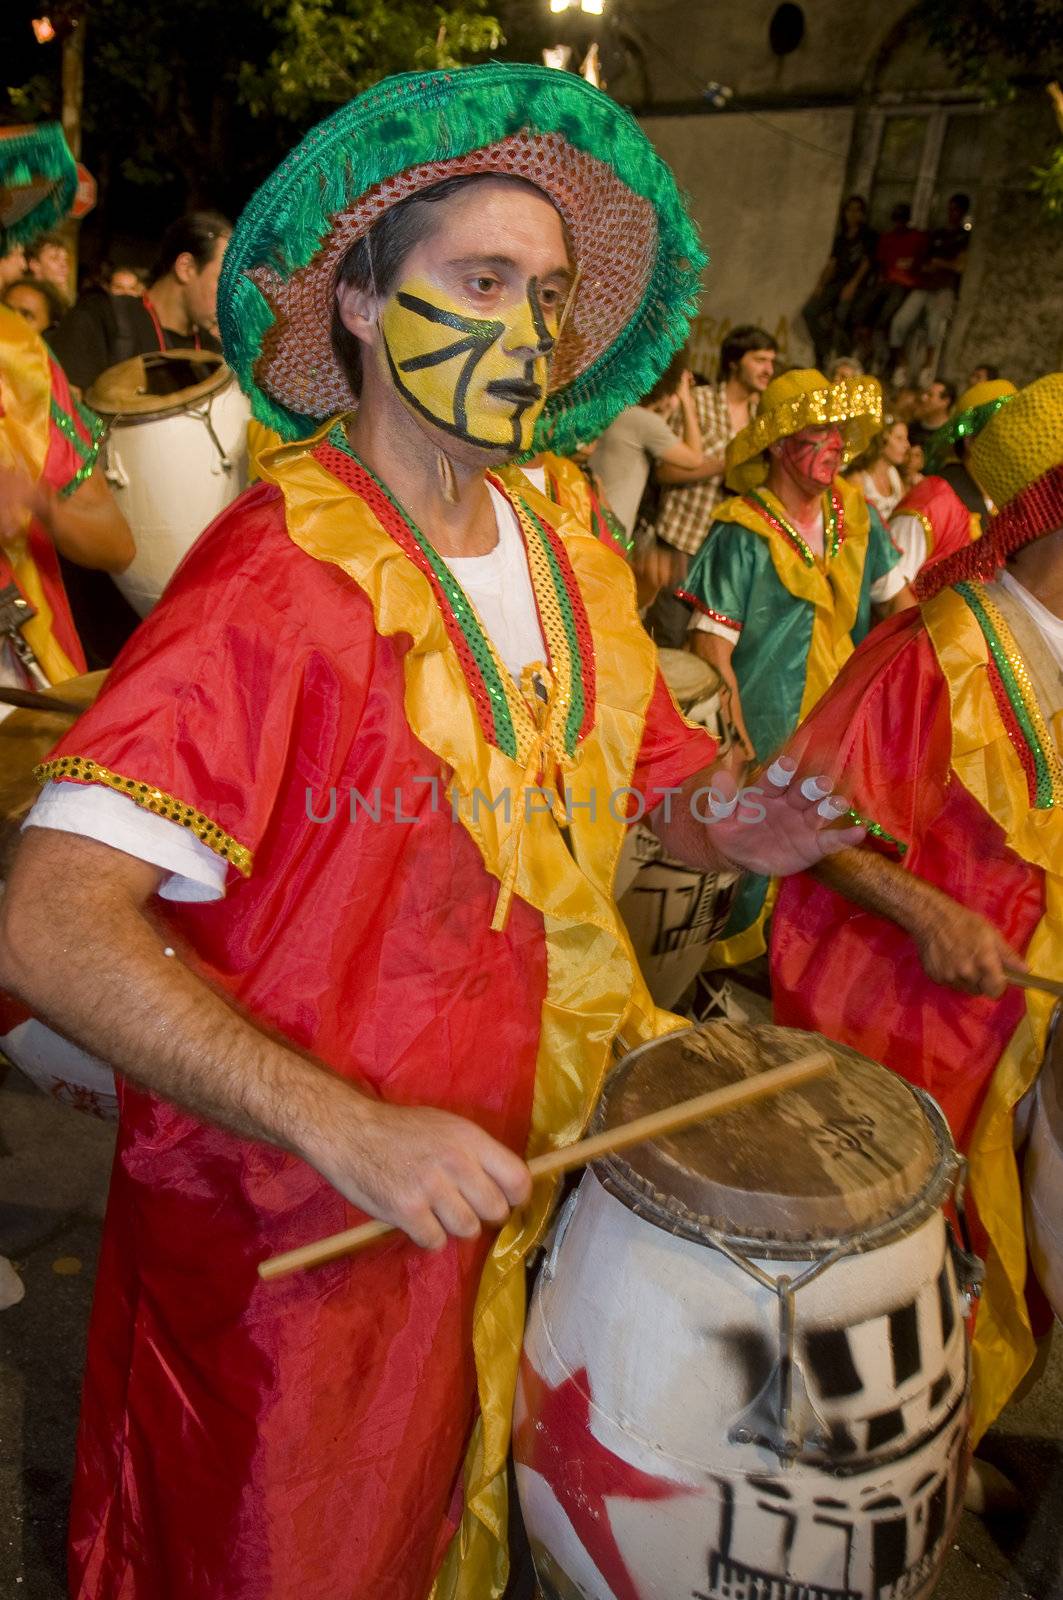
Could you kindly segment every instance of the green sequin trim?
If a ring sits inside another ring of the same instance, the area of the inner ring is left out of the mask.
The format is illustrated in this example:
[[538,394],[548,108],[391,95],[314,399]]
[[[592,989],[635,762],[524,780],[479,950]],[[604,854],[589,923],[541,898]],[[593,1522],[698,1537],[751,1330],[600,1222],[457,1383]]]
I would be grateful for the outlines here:
[[909,845],[899,840],[878,823],[873,820],[861,816],[854,808],[850,808],[846,815],[847,820],[852,824],[862,827],[870,835],[886,843],[893,845],[902,857],[907,853]]
[[78,429],[74,420],[58,403],[53,396],[50,409],[52,421],[81,457],[82,464],[73,477],[59,492],[60,498],[66,498],[72,495],[91,474],[97,461],[104,431],[103,421],[79,402],[75,402],[80,417],[92,436],[87,442]]
[[582,669],[582,654],[569,592],[549,539],[542,524],[523,499],[521,505],[545,552],[567,640],[571,665],[570,688],[570,705],[566,721],[565,750],[570,756],[574,753],[585,714],[585,702]]
[[605,507],[601,507],[599,513],[604,525],[614,540],[629,558],[633,555],[636,543],[634,533],[629,533],[613,512]]
[[970,608],[984,637],[998,671],[1013,713],[1018,723],[1034,763],[1036,778],[1035,808],[1042,809],[1053,807],[1056,799],[1050,764],[1026,705],[1022,690],[1008,654],[1000,638],[975,586],[965,581],[955,585],[956,591]]
[[354,460],[371,478],[401,518],[428,562],[451,607],[484,681],[491,705],[496,741],[499,749],[513,760],[519,759],[518,743],[510,712],[505,688],[499,676],[490,647],[472,607],[459,582],[438,553],[386,487],[351,447],[341,424],[329,432],[329,442]]
[[756,491],[750,491],[747,496],[761,511],[773,527],[779,527],[791,542],[806,566],[812,568],[815,564],[815,557],[810,547],[797,530],[769,506]]

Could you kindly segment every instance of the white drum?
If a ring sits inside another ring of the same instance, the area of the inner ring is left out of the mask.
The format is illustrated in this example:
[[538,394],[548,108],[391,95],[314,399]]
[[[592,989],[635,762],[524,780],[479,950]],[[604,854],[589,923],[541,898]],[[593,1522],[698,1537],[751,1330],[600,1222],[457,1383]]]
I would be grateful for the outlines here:
[[[737,872],[702,874],[665,853],[654,831],[639,822],[630,827],[619,858],[614,892],[651,995],[659,1007],[675,1006],[703,967],[708,948],[723,930],[731,909],[738,880]],[[661,672],[683,714],[718,738],[723,738],[719,675],[713,667],[691,652],[665,649],[659,651]]]
[[212,520],[246,487],[248,479],[247,429],[251,407],[221,357],[209,351],[173,350],[136,357],[105,372],[89,391],[86,402],[110,423],[101,456],[105,475],[131,528],[138,551],[134,563],[114,580],[142,618],[153,608],[182,557]]
[[1063,1323],[1063,1001],[1056,1004],[1049,1027],[1045,1056],[1036,1090],[1032,1121],[1023,1170],[1026,1227],[1029,1252],[1038,1279],[1057,1319]]
[[[530,1310],[514,1417],[513,1450],[521,1505],[544,1600],[926,1600],[934,1589],[961,1509],[967,1457],[967,1290],[976,1266],[954,1245],[941,1211],[958,1167],[945,1122],[930,1098],[854,1052],[832,1045],[842,1071],[688,1131],[596,1163],[563,1211]],[[818,1038],[789,1030],[713,1023],[635,1050],[610,1078],[594,1127],[609,1126],[797,1055]]]

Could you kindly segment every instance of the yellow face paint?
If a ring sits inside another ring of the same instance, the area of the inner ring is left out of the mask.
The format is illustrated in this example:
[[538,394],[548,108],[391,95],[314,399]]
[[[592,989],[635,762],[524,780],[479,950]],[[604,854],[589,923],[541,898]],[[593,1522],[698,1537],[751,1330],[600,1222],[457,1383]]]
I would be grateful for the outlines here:
[[516,456],[531,448],[535,423],[546,401],[549,356],[558,336],[557,312],[541,307],[537,279],[531,278],[521,302],[501,309],[498,318],[476,318],[427,279],[410,279],[399,286],[385,304],[380,317],[383,355],[393,383],[406,403],[421,417],[462,441]]

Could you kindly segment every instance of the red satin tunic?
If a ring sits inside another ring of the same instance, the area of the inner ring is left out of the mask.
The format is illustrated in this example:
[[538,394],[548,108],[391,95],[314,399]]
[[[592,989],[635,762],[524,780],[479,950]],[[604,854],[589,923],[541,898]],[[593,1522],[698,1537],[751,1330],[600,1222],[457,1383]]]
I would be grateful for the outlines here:
[[[470,1325],[486,1241],[454,1243],[432,1255],[398,1239],[364,1256],[265,1285],[254,1274],[260,1258],[362,1220],[308,1165],[290,1154],[232,1136],[126,1084],[91,1330],[71,1534],[71,1595],[88,1600],[423,1600],[460,1514],[460,1469],[476,1405]],[[368,599],[336,565],[315,562],[287,538],[279,493],[262,485],[248,492],[204,535],[117,664],[105,693],[56,753],[84,756],[175,795],[255,852],[251,878],[231,877],[224,901],[162,909],[178,942],[205,976],[260,1021],[384,1098],[467,1114],[518,1151],[527,1140],[547,953],[540,914],[516,899],[504,934],[489,930],[497,889],[465,829],[432,804],[431,776],[444,792],[448,772],[411,734],[403,712],[405,636],[377,636]],[[714,745],[684,725],[658,679],[632,783],[640,787],[675,784],[711,760]],[[348,800],[353,789],[381,807],[381,821]]]

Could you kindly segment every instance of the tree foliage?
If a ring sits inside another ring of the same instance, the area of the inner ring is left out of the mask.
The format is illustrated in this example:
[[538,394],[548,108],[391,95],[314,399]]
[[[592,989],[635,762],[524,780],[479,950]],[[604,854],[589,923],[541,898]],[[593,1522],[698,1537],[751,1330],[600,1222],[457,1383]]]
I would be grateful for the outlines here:
[[[60,39],[75,23],[85,30],[85,153],[107,185],[109,175],[137,187],[165,185],[183,191],[183,204],[238,204],[310,124],[378,78],[400,70],[454,66],[498,47],[502,33],[485,0],[453,0],[449,5],[422,0],[170,0],[55,0],[45,9],[42,0],[15,0],[28,34],[30,17],[47,8]],[[38,53],[45,68],[7,90],[9,99],[27,119],[60,113],[59,42]]]
[[1004,98],[1014,90],[1015,80],[1032,77],[1045,81],[1063,72],[1063,0],[921,0],[915,13],[926,29],[930,38],[963,83],[980,89],[991,98]]

